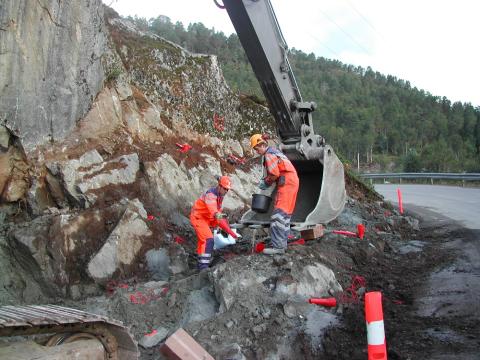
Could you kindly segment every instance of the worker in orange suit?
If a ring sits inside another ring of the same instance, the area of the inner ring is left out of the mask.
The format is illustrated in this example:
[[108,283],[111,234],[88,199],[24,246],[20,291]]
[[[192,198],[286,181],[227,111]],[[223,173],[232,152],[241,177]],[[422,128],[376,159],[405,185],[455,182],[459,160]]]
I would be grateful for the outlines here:
[[260,189],[265,190],[276,183],[277,193],[273,210],[271,215],[270,232],[272,243],[272,248],[264,248],[263,253],[267,255],[283,254],[287,246],[287,242],[290,231],[290,221],[295,207],[297,195],[299,187],[299,180],[296,170],[290,160],[279,150],[269,146],[261,134],[254,134],[250,140],[250,145],[258,154],[263,156],[264,177],[259,184]]
[[222,219],[226,218],[226,214],[222,213],[222,203],[225,195],[231,188],[231,179],[227,176],[222,176],[218,178],[218,185],[207,190],[193,205],[190,216],[190,220],[197,236],[197,266],[199,271],[208,268],[212,259],[212,255],[214,246],[214,242],[212,228],[217,227]]

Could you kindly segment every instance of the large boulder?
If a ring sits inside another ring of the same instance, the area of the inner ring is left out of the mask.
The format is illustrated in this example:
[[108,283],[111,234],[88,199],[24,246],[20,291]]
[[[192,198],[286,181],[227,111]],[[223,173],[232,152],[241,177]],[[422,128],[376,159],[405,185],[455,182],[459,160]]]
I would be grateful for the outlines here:
[[142,247],[144,238],[153,235],[146,224],[147,214],[141,203],[137,198],[129,203],[123,215],[115,228],[111,233],[102,247],[93,257],[88,265],[88,273],[96,282],[101,283],[106,281],[113,276],[117,270],[124,273],[128,271],[128,267],[132,265],[136,259],[138,254]]
[[55,213],[40,216],[31,221],[17,224],[10,234],[8,241],[8,247],[25,272],[31,275],[48,296],[65,296],[72,295],[72,286],[76,286],[91,283],[88,279],[87,266],[92,256],[98,252],[112,232],[112,225],[124,216],[127,205],[117,204],[108,208],[97,210],[86,210],[79,213],[66,210],[59,211],[54,208],[50,209]]
[[297,297],[304,298],[329,296],[330,293],[342,291],[342,289],[335,277],[334,272],[323,264],[315,263],[315,264],[304,266],[296,264],[292,264],[292,268],[291,275],[285,277],[278,280],[276,284],[276,293],[290,297]]
[[[318,297],[327,296],[331,293],[343,290],[335,277],[333,271],[321,263],[311,262],[311,264],[299,263],[282,259],[282,269],[288,269],[288,275],[279,276],[279,270],[266,257],[251,259],[238,259],[234,262],[229,262],[216,266],[210,275],[214,286],[216,296],[220,304],[220,312],[228,311],[236,302],[243,306],[255,308],[255,297],[271,297],[268,291],[274,289],[272,302],[284,304],[290,301],[304,300],[310,297]],[[251,294],[257,294],[252,299]]]
[[158,249],[151,249],[146,252],[145,257],[147,268],[153,280],[167,280],[171,278],[171,276],[186,272],[188,269],[188,256],[183,247],[174,242],[168,245],[167,247]]
[[9,245],[17,259],[21,259],[20,263],[25,270],[32,275],[41,286],[51,296],[66,295],[65,286],[68,282],[68,276],[66,270],[66,257],[61,246],[53,255],[52,251],[55,247],[50,239],[50,229],[56,217],[48,214],[37,218],[29,223],[20,224],[11,234]]

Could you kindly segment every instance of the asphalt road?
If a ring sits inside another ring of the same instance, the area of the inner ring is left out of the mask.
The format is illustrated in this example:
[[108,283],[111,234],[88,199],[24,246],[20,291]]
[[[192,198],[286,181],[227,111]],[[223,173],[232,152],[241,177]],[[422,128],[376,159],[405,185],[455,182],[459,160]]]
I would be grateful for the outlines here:
[[465,188],[452,186],[418,185],[396,185],[380,184],[375,186],[376,191],[394,204],[398,206],[397,188],[400,188],[402,195],[404,209],[408,211],[409,205],[413,205],[420,206],[441,214],[447,217],[460,222],[470,229],[480,229],[480,189],[476,188]]
[[[441,360],[454,359],[458,360],[471,359],[480,359],[478,347],[477,335],[480,331],[480,258],[480,189],[443,186],[419,185],[376,185],[375,189],[387,199],[398,207],[397,187],[401,190],[405,210],[420,216],[423,220],[424,226],[435,229],[447,224],[453,228],[456,227],[450,218],[467,228],[463,233],[453,232],[458,236],[453,236],[443,245],[446,250],[456,254],[455,260],[451,263],[438,269],[430,275],[427,281],[414,302],[417,314],[422,317],[433,319],[444,319],[447,326],[438,326],[431,329],[431,334],[460,347],[453,347],[448,351],[433,350],[430,359]],[[478,324],[473,326],[473,333],[467,336],[458,331],[458,319],[468,321]]]

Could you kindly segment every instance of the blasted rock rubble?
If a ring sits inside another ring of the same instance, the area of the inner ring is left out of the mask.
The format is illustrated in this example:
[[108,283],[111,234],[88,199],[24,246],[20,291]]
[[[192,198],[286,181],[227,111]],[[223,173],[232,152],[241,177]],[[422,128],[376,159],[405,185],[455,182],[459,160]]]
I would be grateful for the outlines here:
[[[366,225],[365,239],[349,238],[327,232],[322,238],[308,241],[303,245],[290,245],[286,255],[269,257],[251,252],[249,229],[243,231],[244,239],[235,245],[216,251],[213,265],[209,270],[198,273],[192,259],[194,252],[194,238],[186,231],[184,248],[191,259],[184,259],[189,265],[183,272],[174,274],[156,267],[143,279],[131,279],[109,283],[103,296],[88,298],[80,302],[66,304],[121,320],[130,326],[140,344],[141,359],[163,359],[159,349],[163,341],[181,326],[190,334],[216,359],[288,359],[302,357],[309,358],[320,356],[324,351],[324,335],[329,328],[340,323],[344,309],[354,308],[362,315],[361,299],[366,290],[383,290],[370,282],[369,275],[359,271],[377,258],[404,256],[415,242],[419,221],[409,216],[401,216],[387,204],[375,198],[361,201],[350,198],[344,211],[327,229],[353,229],[358,222]],[[339,306],[329,309],[307,303],[310,297],[325,297],[336,296]]]

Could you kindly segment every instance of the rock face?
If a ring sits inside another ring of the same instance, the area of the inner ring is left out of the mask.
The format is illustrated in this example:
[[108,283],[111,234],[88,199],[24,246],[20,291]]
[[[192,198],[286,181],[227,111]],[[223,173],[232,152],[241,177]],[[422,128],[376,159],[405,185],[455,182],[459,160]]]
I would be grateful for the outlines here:
[[[54,220],[52,216],[47,216],[38,217],[27,226],[21,227],[15,230],[11,236],[9,245],[17,259],[21,259],[20,263],[25,271],[31,275],[46,293],[50,296],[56,296],[60,295],[64,286],[68,280],[66,269],[66,259],[65,254],[61,248],[56,248],[49,239],[49,230]],[[54,249],[58,250],[54,256],[50,251]]]
[[107,240],[101,249],[92,259],[88,265],[88,271],[90,276],[97,282],[103,282],[107,280],[118,270],[122,271],[124,267],[132,265],[139,251],[142,247],[142,238],[152,235],[145,222],[147,215],[141,203],[136,199],[130,202],[116,227],[109,236]]
[[154,104],[159,117],[170,119],[175,130],[175,123],[186,121],[189,129],[221,138],[242,138],[254,131],[266,131],[274,124],[267,108],[258,105],[247,99],[239,97],[231,91],[226,83],[215,56],[190,53],[181,47],[157,36],[144,33],[138,30],[128,21],[109,14],[107,17],[112,41],[117,54],[116,63],[109,68],[114,69],[124,67],[128,69],[131,83],[143,91],[145,99],[140,99],[134,91],[132,95],[143,110],[147,109],[150,103]]
[[9,127],[21,138],[26,149],[32,149],[35,145],[61,139],[72,130],[76,122],[86,114],[103,84],[104,76],[101,60],[106,44],[103,11],[100,0],[74,2],[49,0],[34,1],[24,0],[5,0],[0,3],[0,25],[1,29],[0,44],[2,51],[0,58],[0,109]]
[[145,239],[149,237],[151,233],[144,221],[147,214],[138,200],[126,201],[101,210],[87,210],[77,213],[64,211],[37,217],[32,221],[19,224],[11,232],[4,246],[23,269],[17,273],[26,273],[29,278],[33,278],[46,296],[74,296],[75,289],[95,282],[100,283],[117,270],[125,272],[135,259],[138,252],[142,247]]
[[12,250],[7,241],[5,218],[5,213],[0,212],[0,285],[0,303],[3,305],[14,305],[22,302],[31,303],[45,303],[47,298],[41,288],[40,282],[35,279],[32,273],[25,271],[22,265],[24,258],[20,256],[12,256]]
[[[215,175],[230,175],[234,186],[225,199],[224,208],[236,217],[249,204],[260,175],[260,169],[247,162],[243,166],[226,161],[230,155],[239,158],[248,156],[246,139],[253,131],[271,133],[273,122],[268,109],[231,91],[225,81],[215,56],[194,54],[158,36],[142,32],[96,0],[73,2],[48,0],[26,1],[0,1],[0,205],[11,208],[2,253],[19,259],[5,263],[6,268],[22,276],[4,278],[22,292],[18,297],[28,302],[43,296],[80,298],[87,288],[89,294],[95,293],[97,285],[117,277],[130,277],[135,269],[148,269],[149,260],[160,258],[165,280],[190,271],[189,258],[195,243],[187,217],[193,202],[207,189],[216,185]],[[180,152],[177,144],[192,145],[190,152]],[[185,239],[179,244],[173,235],[180,235]],[[147,218],[147,212],[154,215],[155,222]],[[14,298],[14,292],[8,292],[8,298]]]
[[73,159],[63,163],[55,163],[46,165],[52,173],[62,179],[64,184],[66,193],[77,202],[85,207],[95,202],[96,196],[90,192],[104,187],[134,183],[139,169],[139,161],[137,153],[123,155],[117,158],[104,162],[102,157],[95,149],[84,154],[78,159]]
[[[190,169],[186,167],[184,163],[177,164],[175,160],[168,154],[164,154],[154,162],[147,162],[145,165],[145,171],[148,183],[151,184],[150,188],[155,192],[155,203],[161,211],[168,212],[177,209],[182,209],[188,211],[195,200],[205,191],[216,184],[215,176],[222,174],[219,162],[214,158],[205,154],[203,155],[204,163]],[[232,190],[226,197],[223,205],[226,210],[235,210],[241,208],[250,201],[250,194],[255,191],[256,182],[256,178],[262,170],[258,169],[249,174],[239,170],[231,174],[233,186]]]

